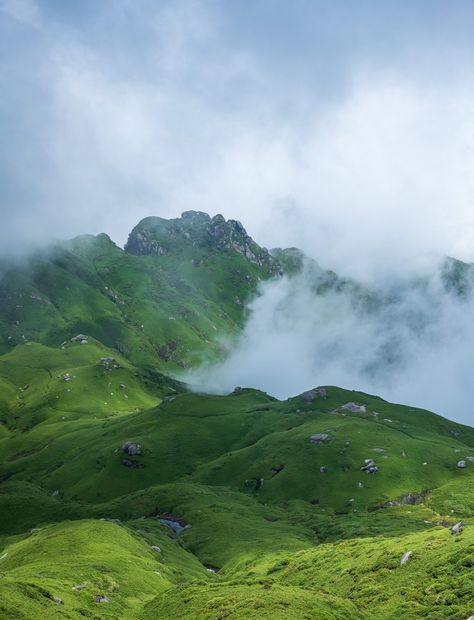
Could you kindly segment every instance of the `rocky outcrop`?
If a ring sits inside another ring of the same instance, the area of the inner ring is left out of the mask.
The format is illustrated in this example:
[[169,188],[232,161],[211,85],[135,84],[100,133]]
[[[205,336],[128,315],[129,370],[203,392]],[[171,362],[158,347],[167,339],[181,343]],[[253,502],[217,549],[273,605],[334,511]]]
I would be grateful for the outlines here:
[[366,413],[366,406],[364,405],[357,405],[357,404],[353,402],[349,402],[341,406],[341,409],[344,410],[349,411],[353,413]]
[[279,261],[270,255],[267,249],[261,247],[249,236],[241,223],[236,220],[227,220],[219,214],[211,218],[208,214],[197,211],[185,211],[180,218],[167,220],[159,217],[149,217],[144,219],[133,229],[125,246],[125,250],[131,254],[140,255],[166,256],[175,254],[178,249],[189,246],[204,249],[211,252],[234,251],[240,254],[252,263],[266,268],[271,272],[276,274],[282,271]]
[[303,402],[307,403],[311,403],[315,400],[319,398],[324,399],[327,397],[327,390],[324,388],[314,388],[303,393],[298,396]]
[[141,445],[137,443],[129,441],[126,441],[122,446],[122,451],[126,454],[134,456],[139,455],[143,454],[142,453]]
[[326,442],[330,440],[330,438],[329,434],[325,433],[318,433],[311,435],[309,438],[310,443],[317,444],[321,444]]
[[364,460],[364,465],[359,469],[362,471],[369,474],[374,474],[378,473],[379,469],[374,460],[369,458]]

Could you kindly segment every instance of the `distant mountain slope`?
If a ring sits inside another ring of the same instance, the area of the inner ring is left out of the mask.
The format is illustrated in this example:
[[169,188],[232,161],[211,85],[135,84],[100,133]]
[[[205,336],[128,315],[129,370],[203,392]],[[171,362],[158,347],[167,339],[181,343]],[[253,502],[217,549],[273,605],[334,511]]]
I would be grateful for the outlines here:
[[[132,363],[170,372],[194,364],[203,358],[212,359],[219,355],[222,336],[236,334],[245,319],[245,304],[256,292],[259,281],[277,276],[281,269],[277,261],[250,239],[241,225],[218,216],[212,219],[202,214],[189,212],[180,219],[168,221],[150,217],[140,223],[131,234],[126,251],[120,249],[105,235],[79,237],[37,253],[20,265],[0,265],[0,352],[8,351],[15,345],[30,341],[56,346],[80,333],[90,336],[129,358]],[[206,226],[198,225],[204,219]]]

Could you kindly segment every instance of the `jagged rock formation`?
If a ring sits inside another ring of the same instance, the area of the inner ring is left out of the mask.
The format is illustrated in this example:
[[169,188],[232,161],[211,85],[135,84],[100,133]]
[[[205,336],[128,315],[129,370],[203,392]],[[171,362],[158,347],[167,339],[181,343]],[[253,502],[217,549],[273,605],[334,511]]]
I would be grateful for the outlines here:
[[267,249],[261,247],[249,236],[241,223],[231,219],[227,220],[219,214],[211,218],[207,213],[191,210],[183,213],[180,218],[168,220],[157,217],[149,217],[144,219],[132,230],[125,248],[127,252],[137,255],[148,255],[163,256],[174,254],[184,247],[198,248],[211,252],[235,251],[253,263],[261,267],[265,267],[276,274],[282,271],[279,261],[270,254]]

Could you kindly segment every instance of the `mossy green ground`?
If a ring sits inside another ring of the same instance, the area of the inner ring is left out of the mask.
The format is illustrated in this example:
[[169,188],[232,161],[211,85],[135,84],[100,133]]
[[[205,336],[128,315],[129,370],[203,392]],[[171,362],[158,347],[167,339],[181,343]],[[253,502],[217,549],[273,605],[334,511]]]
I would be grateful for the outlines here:
[[[85,345],[73,344],[50,351],[42,345],[24,345],[3,356],[2,375],[10,408],[5,410],[0,447],[2,453],[0,587],[3,617],[8,618],[267,618],[398,618],[401,610],[405,618],[466,618],[474,608],[473,585],[474,541],[469,522],[474,513],[474,463],[459,469],[455,463],[474,452],[474,431],[425,411],[392,404],[365,394],[327,387],[327,396],[307,405],[297,398],[282,402],[254,389],[224,397],[186,393],[179,384],[148,386],[147,377],[116,356],[122,368],[105,372],[98,362],[108,351],[95,341]],[[103,383],[113,381],[114,371],[128,387],[129,399],[113,401],[114,416],[103,403]],[[142,468],[124,467],[122,446],[127,440],[141,444],[142,455],[127,457]],[[159,520],[162,516],[190,525],[178,537]],[[419,494],[419,504],[383,506],[408,494]],[[359,470],[366,458],[374,458],[380,471],[372,476]],[[453,536],[447,526],[462,518],[469,524],[461,535]],[[350,401],[366,405],[366,413],[351,413],[341,406]],[[71,396],[65,385],[78,390],[80,405],[71,412]],[[317,432],[329,435],[323,443],[311,443],[309,437]],[[19,402],[14,386],[30,383]],[[74,378],[65,384],[56,378],[69,369]],[[404,552],[414,552],[407,565],[399,566]],[[106,596],[110,602],[94,602],[98,595]],[[58,399],[60,414],[49,403]]]
[[[259,281],[273,276],[268,263],[255,264],[237,252],[187,244],[176,236],[164,256],[133,256],[116,247],[104,234],[61,244],[21,265],[3,267],[0,291],[0,617],[8,620],[61,618],[188,619],[260,618],[337,620],[434,619],[466,620],[474,611],[474,461],[474,430],[426,411],[389,403],[374,396],[328,386],[325,395],[308,404],[298,397],[282,402],[258,390],[245,389],[226,396],[191,393],[168,375],[221,354],[223,336],[234,336],[245,321],[245,301],[255,293]],[[300,254],[293,250],[279,257],[288,274],[298,269]],[[379,471],[371,476],[360,470],[366,459],[374,459]],[[141,455],[127,455],[121,447],[127,442],[139,443]],[[160,521],[163,517],[187,527],[178,535]],[[460,535],[451,535],[450,526],[462,519],[467,526]],[[355,414],[342,406],[351,401],[367,408]],[[85,345],[70,340],[80,332],[86,336]],[[403,553],[413,552],[406,566],[399,565]],[[310,435],[328,435],[320,443],[311,443]],[[467,459],[467,468],[456,467],[460,459]]]

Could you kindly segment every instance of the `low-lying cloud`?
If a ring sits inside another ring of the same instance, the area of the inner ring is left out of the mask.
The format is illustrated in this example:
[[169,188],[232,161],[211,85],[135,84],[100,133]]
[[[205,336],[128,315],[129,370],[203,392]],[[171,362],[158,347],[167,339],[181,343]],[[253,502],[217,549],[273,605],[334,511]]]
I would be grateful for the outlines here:
[[405,281],[368,295],[361,289],[315,291],[315,271],[306,269],[301,275],[264,284],[260,295],[251,303],[249,319],[242,334],[223,363],[202,368],[189,379],[213,391],[230,392],[236,385],[260,388],[280,398],[287,398],[319,385],[335,385],[379,395],[390,400],[429,409],[471,425],[474,420],[474,404],[470,377],[474,347],[473,298],[460,296],[447,291],[438,273],[417,281]]

